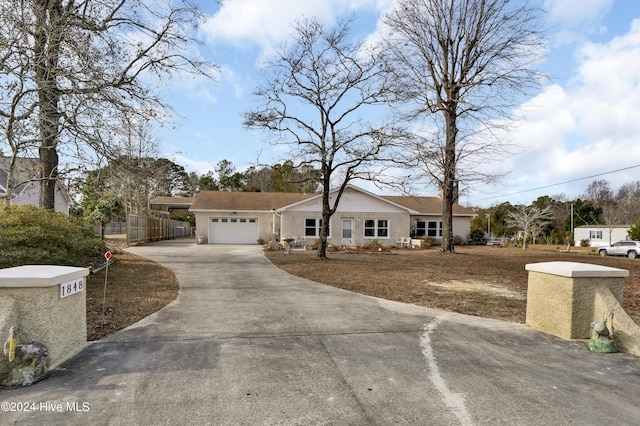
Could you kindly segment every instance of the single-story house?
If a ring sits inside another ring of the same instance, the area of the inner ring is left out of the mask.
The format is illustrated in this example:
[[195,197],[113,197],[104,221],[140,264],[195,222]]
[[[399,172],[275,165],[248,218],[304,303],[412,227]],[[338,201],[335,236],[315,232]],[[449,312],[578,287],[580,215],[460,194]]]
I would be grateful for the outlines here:
[[[189,210],[196,217],[196,238],[204,243],[253,244],[260,240],[267,242],[274,238],[285,239],[290,238],[305,245],[311,245],[320,237],[322,194],[202,191],[196,198]],[[436,197],[379,196],[349,184],[345,189],[336,212],[330,219],[328,243],[332,245],[359,246],[369,244],[375,240],[383,246],[393,246],[398,238],[427,236],[439,242],[442,236],[442,200]],[[470,222],[475,213],[471,210],[456,204],[453,210],[453,233],[466,242],[470,233]],[[333,190],[331,199],[337,194]]]
[[632,226],[628,225],[583,225],[574,228],[574,245],[579,247],[582,240],[588,239],[591,247],[599,247],[609,245],[618,241],[629,240],[628,232]]
[[[40,163],[38,158],[16,158],[11,186],[12,190],[11,205],[33,205],[41,207],[40,198],[40,191],[41,183],[39,178],[40,174]],[[65,187],[59,179],[56,183],[55,204],[55,211],[60,212],[65,214],[69,214],[69,208],[71,203],[71,199]],[[0,200],[4,200],[7,196],[8,174],[10,158],[0,154]]]

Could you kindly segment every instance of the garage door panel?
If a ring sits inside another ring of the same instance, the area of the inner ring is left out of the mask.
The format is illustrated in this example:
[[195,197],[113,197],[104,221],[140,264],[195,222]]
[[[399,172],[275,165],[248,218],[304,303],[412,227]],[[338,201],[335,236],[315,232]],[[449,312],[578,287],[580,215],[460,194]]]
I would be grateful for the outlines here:
[[211,218],[209,224],[209,243],[214,244],[256,244],[259,235],[258,218],[239,218],[219,217],[217,218]]

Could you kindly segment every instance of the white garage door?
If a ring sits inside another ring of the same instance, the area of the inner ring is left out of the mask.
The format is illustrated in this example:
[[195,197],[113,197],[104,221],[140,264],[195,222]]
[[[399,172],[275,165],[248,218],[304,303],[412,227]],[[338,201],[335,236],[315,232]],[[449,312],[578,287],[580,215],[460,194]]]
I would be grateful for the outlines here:
[[209,228],[209,238],[208,240],[210,244],[256,244],[259,236],[258,223],[258,218],[229,218],[231,217],[217,218],[215,217],[210,219]]

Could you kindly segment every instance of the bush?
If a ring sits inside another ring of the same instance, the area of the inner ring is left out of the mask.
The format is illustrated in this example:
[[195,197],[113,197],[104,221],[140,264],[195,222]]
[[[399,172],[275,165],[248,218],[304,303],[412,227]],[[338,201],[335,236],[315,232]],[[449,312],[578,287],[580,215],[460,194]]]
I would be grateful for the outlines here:
[[483,231],[477,230],[472,230],[470,234],[470,244],[475,245],[481,245],[485,244],[485,240],[484,237],[485,235]]
[[417,238],[422,241],[421,246],[423,248],[431,248],[434,242],[434,239],[430,237],[426,237],[425,236]]
[[8,208],[0,208],[0,268],[19,266],[29,264],[41,264],[71,266],[85,266],[87,261],[93,257],[100,256],[106,249],[104,242],[94,232],[92,228],[87,226],[77,218],[31,206],[12,206]]
[[376,239],[375,239],[367,242],[367,247],[369,248],[378,249],[376,248],[381,248],[383,247],[381,243]]
[[580,244],[581,247],[589,247],[590,245],[590,239],[586,238],[585,239],[581,239]]
[[631,226],[628,232],[628,235],[631,240],[636,240],[636,241],[640,240],[640,221],[637,221],[635,225]]
[[563,233],[559,232],[553,232],[550,237],[550,244],[565,244],[567,238]]

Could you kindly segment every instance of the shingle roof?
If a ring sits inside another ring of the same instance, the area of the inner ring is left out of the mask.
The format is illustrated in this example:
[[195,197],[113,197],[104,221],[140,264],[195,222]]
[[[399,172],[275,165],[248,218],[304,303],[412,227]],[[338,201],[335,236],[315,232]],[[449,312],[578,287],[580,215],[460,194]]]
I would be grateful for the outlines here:
[[199,210],[243,211],[268,211],[312,197],[317,194],[287,193],[265,192],[234,192],[212,191],[201,191],[196,198],[192,205],[190,210],[194,211]]
[[[249,211],[269,211],[289,205],[316,196],[316,194],[262,192],[236,192],[214,191],[201,191],[191,205],[190,210]],[[436,197],[391,196],[382,196],[381,198],[419,212],[423,214],[438,215],[442,213],[442,200]],[[473,210],[454,204],[452,213],[457,216],[474,216],[475,214]],[[151,204],[159,204],[163,202],[173,204],[181,200],[185,201],[189,198],[182,199],[173,197],[157,197],[150,201]]]
[[161,197],[156,197],[150,200],[149,199],[149,204],[156,205],[162,205],[183,206],[189,206],[193,204],[195,198],[191,197],[173,197],[163,196]]
[[[437,197],[400,196],[383,196],[381,197],[424,214],[442,214],[442,200]],[[453,215],[467,215],[474,216],[475,214],[473,210],[464,207],[454,203],[453,210]]]
[[[13,188],[12,191],[14,195],[19,194],[30,181],[39,175],[39,160],[36,158],[23,158],[19,157],[15,159],[12,183]],[[3,172],[0,177],[2,186],[6,185],[7,174],[10,163],[10,157],[0,155],[0,168]]]

